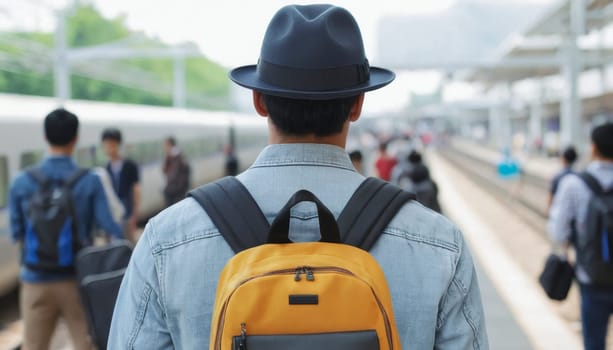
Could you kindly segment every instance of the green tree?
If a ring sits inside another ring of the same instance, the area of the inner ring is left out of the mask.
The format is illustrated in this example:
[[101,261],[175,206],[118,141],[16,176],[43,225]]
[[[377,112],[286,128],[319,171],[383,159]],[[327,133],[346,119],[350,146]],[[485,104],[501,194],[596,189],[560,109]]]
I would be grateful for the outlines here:
[[[96,60],[74,64],[74,72],[86,71],[85,75],[74,73],[71,79],[72,98],[156,105],[172,105],[171,89],[173,81],[173,62],[169,59],[131,59],[115,62]],[[11,45],[10,40],[0,40],[0,55],[4,52],[25,57],[22,61],[12,62],[9,69],[3,66],[0,59],[0,91],[24,94],[53,95],[52,55],[53,33],[9,33],[25,40],[34,42],[47,48],[48,71],[32,71],[24,62],[34,55],[27,52],[20,52],[19,45]],[[110,19],[104,18],[92,4],[83,4],[74,10],[67,20],[67,42],[70,48],[84,47],[107,44],[127,39],[138,34],[130,31],[126,24],[126,16],[120,16]],[[187,102],[189,107],[222,109],[229,108],[229,83],[226,69],[205,58],[191,58],[186,61],[187,90],[189,95]],[[101,68],[105,71],[121,75],[123,71],[114,67],[123,67],[141,72],[156,82],[158,89],[143,89],[137,84],[129,84],[113,78],[110,82],[89,77],[87,72]],[[169,47],[157,39],[147,38],[139,34],[142,39],[137,43],[138,47]]]

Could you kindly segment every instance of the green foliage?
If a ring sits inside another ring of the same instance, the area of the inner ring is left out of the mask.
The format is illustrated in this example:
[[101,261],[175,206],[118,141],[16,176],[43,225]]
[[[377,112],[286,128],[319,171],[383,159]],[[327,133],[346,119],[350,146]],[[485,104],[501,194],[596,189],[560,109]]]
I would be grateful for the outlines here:
[[[87,68],[107,67],[106,71],[114,72],[117,66],[139,71],[156,83],[157,89],[142,88],[142,84],[130,84],[120,79],[109,79],[113,81],[102,81],[80,75],[72,75],[71,80],[72,98],[155,105],[172,105],[173,63],[172,59],[130,59],[117,62],[99,61],[79,63]],[[54,35],[50,33],[0,33],[0,55],[5,53],[19,57],[8,66],[4,65],[0,56],[0,92],[52,96],[53,92],[53,64],[52,60]],[[142,34],[132,32],[127,28],[125,15],[110,19],[103,17],[92,4],[83,4],[73,12],[67,20],[67,42],[70,48],[85,47],[122,41],[129,46],[131,37],[139,36],[138,44],[131,44],[140,47],[160,48],[168,46],[156,39],[144,38]],[[185,61],[188,98],[187,107],[215,109],[229,109],[229,82],[226,69],[205,58],[190,58]],[[24,62],[40,55],[22,50],[19,45],[11,44],[10,38],[16,38],[24,42],[31,42],[43,47],[44,57],[37,60],[46,59],[46,69],[38,70],[29,69]],[[121,68],[117,68],[117,74],[122,75]],[[74,67],[76,73],[79,67]]]
[[[49,68],[38,71],[28,69],[22,61],[14,61],[9,64],[5,63],[0,60],[0,91],[12,93],[24,93],[36,95],[53,95],[53,77]],[[36,60],[36,52],[30,52],[28,48],[20,48],[13,43],[17,41],[34,42],[44,50],[51,50],[53,39],[49,33],[30,33],[16,32],[1,38],[0,43],[0,55],[26,55]]]
[[130,32],[125,23],[125,17],[121,16],[114,19],[106,19],[91,5],[81,5],[67,21],[67,42],[70,47],[80,47],[98,45],[128,37]]

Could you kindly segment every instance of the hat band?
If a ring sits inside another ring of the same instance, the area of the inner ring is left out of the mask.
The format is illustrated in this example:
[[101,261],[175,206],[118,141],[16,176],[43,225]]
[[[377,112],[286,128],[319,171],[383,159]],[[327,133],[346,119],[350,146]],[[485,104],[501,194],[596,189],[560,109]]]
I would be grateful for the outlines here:
[[257,72],[259,79],[266,83],[279,87],[292,90],[307,91],[327,91],[351,88],[360,85],[369,81],[370,76],[370,72],[368,60],[361,64],[357,64],[333,68],[319,69],[307,69],[284,66],[271,63],[260,59],[257,65]]

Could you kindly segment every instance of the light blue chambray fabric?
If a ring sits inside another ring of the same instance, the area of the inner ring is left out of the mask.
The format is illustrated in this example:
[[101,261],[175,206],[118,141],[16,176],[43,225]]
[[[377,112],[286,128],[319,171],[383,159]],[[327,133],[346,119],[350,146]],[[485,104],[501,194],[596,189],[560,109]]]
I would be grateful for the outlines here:
[[[205,213],[193,199],[186,199],[161,213],[150,221],[141,240],[137,246],[121,287],[110,334],[109,349],[207,349],[217,280],[220,272],[233,253]],[[408,203],[386,229],[371,251],[385,272],[391,293],[397,326],[404,349],[489,349],[478,283],[471,256],[459,230],[446,219],[416,203]],[[292,194],[301,189],[311,190],[337,217],[364,177],[355,172],[345,150],[334,146],[310,144],[283,144],[269,146],[263,150],[253,166],[238,176],[260,206],[270,223]],[[318,240],[317,212],[312,204],[304,203],[292,209],[291,237],[300,241]]]

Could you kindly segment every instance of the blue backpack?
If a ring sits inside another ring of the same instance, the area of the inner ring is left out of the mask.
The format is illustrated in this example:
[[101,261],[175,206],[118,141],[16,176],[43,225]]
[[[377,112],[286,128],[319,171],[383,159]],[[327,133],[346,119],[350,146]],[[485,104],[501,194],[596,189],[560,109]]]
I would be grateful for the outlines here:
[[50,179],[37,167],[26,172],[38,183],[38,188],[30,198],[27,216],[25,238],[22,255],[22,261],[24,265],[33,270],[45,272],[73,272],[76,252],[82,247],[79,239],[75,211],[75,207],[71,189],[89,170],[79,169],[64,180],[59,181]]

